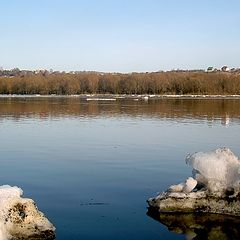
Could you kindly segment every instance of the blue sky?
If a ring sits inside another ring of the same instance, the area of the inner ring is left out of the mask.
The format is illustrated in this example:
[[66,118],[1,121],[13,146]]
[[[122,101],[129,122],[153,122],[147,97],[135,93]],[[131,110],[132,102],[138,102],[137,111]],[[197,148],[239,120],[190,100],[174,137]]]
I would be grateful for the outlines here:
[[234,0],[121,0],[8,0],[2,0],[0,4],[0,64],[3,68],[40,69],[44,68],[58,70],[89,70],[117,72],[147,71],[168,70],[176,68],[187,69],[205,68],[212,65],[218,67],[226,64],[232,67],[240,67],[240,0]]

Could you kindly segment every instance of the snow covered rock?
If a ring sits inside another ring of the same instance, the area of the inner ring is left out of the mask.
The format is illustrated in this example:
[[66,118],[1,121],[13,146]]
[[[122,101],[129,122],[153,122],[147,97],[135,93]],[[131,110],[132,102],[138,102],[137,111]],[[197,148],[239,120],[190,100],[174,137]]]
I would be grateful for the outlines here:
[[186,163],[193,168],[192,177],[190,177],[183,183],[171,186],[167,191],[162,193],[154,198],[150,198],[148,201],[149,206],[156,209],[161,212],[208,212],[240,216],[240,162],[236,156],[227,148],[219,148],[219,149],[206,153],[200,152],[187,156]]
[[44,215],[43,213],[38,210],[33,200],[20,197],[24,193],[20,188],[16,187],[12,187],[7,185],[2,185],[4,186],[0,186],[0,240],[9,240],[7,239],[20,240],[28,239],[30,240],[51,239],[55,239],[55,228]]

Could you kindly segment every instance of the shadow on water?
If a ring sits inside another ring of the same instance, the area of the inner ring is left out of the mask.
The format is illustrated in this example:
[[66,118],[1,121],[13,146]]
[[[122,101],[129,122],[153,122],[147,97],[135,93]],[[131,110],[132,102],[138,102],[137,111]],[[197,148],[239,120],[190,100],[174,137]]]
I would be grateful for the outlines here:
[[229,239],[234,240],[240,239],[240,228],[239,230],[240,222],[240,218],[225,215],[211,214],[197,214],[191,213],[193,214],[185,213],[160,213],[153,209],[149,207],[147,214],[150,217],[159,222],[167,227],[169,231],[179,234],[184,234],[187,240],[195,240],[212,239],[225,240]]

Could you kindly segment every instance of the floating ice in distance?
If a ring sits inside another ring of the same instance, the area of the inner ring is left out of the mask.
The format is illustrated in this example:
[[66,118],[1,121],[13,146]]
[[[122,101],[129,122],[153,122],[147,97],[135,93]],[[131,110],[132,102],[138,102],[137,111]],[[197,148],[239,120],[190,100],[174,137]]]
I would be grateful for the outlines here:
[[55,235],[54,233],[55,229],[53,225],[50,223],[43,213],[38,210],[33,200],[21,197],[23,193],[22,189],[17,187],[12,187],[8,185],[0,186],[0,240],[19,239],[28,239],[34,236],[37,239],[54,239]]

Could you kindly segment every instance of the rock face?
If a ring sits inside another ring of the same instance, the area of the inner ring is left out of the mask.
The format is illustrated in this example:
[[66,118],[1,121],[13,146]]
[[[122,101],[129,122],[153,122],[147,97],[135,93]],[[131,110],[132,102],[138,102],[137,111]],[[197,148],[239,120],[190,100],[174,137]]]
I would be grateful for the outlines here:
[[186,163],[193,167],[192,177],[188,178],[185,182],[180,184],[171,186],[167,191],[162,193],[156,197],[148,199],[148,203],[151,208],[158,212],[203,212],[225,214],[237,216],[240,216],[240,162],[236,156],[227,148],[221,148],[208,153],[197,153],[187,156]]
[[207,191],[200,191],[196,192],[177,194],[169,192],[164,192],[166,193],[161,194],[155,198],[150,198],[148,201],[149,206],[161,212],[204,212],[233,215],[236,216],[240,216],[240,198],[236,197],[232,198],[228,196],[222,197],[217,197],[208,195]]
[[12,187],[5,185],[0,187],[0,240],[9,240],[7,239],[20,240],[28,239],[30,240],[51,239],[55,239],[55,228],[44,215],[43,213],[38,210],[33,200],[21,197],[22,193],[21,189],[17,187]]

